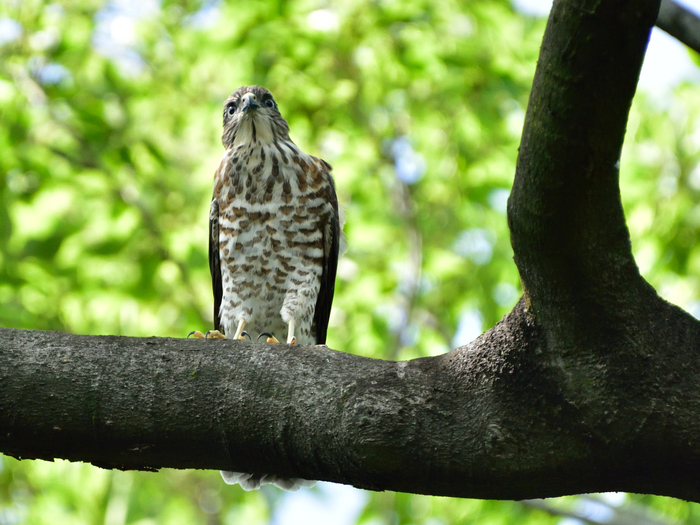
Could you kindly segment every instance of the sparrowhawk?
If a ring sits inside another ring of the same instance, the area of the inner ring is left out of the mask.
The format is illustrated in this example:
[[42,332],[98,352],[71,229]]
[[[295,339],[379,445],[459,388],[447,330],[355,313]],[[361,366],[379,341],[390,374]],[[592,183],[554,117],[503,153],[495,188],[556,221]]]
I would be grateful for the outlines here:
[[[334,289],[341,234],[337,198],[329,164],[300,150],[290,139],[288,123],[281,115],[271,93],[261,86],[244,86],[229,95],[224,106],[222,143],[226,149],[216,173],[210,212],[209,258],[214,294],[215,335],[241,339],[248,333],[286,334],[287,344],[325,344]],[[227,482],[240,483],[246,489],[258,488],[261,483],[270,482],[287,489],[295,489],[308,483],[299,479],[290,480],[268,475],[221,472]]]

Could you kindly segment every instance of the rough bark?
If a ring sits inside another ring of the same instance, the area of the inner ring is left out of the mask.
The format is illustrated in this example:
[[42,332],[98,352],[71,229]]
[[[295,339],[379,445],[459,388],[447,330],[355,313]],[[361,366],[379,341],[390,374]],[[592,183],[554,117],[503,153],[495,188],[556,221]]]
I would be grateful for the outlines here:
[[629,491],[669,495],[700,501],[700,360],[700,324],[682,310],[663,301],[641,277],[633,260],[619,195],[618,162],[628,112],[649,33],[658,12],[658,0],[579,0],[555,2],[545,35],[528,112],[509,210],[512,244],[526,294],[509,315],[473,343],[442,356],[403,362],[372,360],[324,348],[259,345],[243,342],[84,336],[0,329],[0,451],[24,458],[63,458],[128,469],[198,468],[277,473],[285,476],[334,481],[371,489],[481,498],[520,499],[599,491]]

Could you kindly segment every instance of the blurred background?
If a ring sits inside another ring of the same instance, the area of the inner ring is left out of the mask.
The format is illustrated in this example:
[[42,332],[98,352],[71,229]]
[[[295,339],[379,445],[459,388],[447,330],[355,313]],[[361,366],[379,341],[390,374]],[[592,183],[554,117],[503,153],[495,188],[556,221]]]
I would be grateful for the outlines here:
[[[223,151],[220,141],[222,105],[227,95],[242,84],[262,84],[272,91],[299,147],[332,163],[344,216],[349,251],[340,262],[328,346],[360,355],[393,360],[435,355],[468,342],[508,313],[521,293],[512,258],[505,213],[529,91],[550,2],[543,0],[304,0],[296,2],[250,0],[246,2],[145,0],[83,1],[0,0],[0,326],[90,334],[184,337],[191,330],[212,328],[212,299],[207,257],[207,222],[213,175]],[[241,524],[440,525],[459,524],[700,523],[700,506],[668,498],[614,494],[519,502],[467,500],[364,491],[327,483],[291,495],[270,487],[250,493],[223,484],[218,472],[164,470],[158,473],[106,471],[86,464],[18,460],[0,455],[0,524]],[[622,193],[635,253],[642,272],[664,297],[699,316],[700,308],[700,122],[700,59],[669,37],[655,29],[629,125],[622,161]]]

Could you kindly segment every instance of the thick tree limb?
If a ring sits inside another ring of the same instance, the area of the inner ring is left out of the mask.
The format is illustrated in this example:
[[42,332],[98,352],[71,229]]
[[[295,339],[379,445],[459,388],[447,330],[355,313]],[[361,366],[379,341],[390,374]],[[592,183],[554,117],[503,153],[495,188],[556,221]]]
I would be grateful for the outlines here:
[[615,408],[616,398],[600,406],[596,422],[564,396],[560,366],[543,358],[546,343],[520,304],[502,322],[472,344],[443,356],[400,363],[367,359],[323,348],[259,345],[244,342],[80,336],[57,333],[0,329],[2,364],[0,371],[0,451],[17,457],[87,461],[106,468],[153,469],[164,467],[267,471],[352,484],[358,487],[454,496],[513,499],[597,491],[621,490],[658,493],[699,500],[697,396],[697,364],[689,359],[686,371],[679,365],[646,360],[639,366],[651,366],[661,374],[649,397],[658,410],[642,422]]
[[700,53],[700,18],[694,13],[683,6],[676,3],[671,0],[662,0],[656,24],[661,29],[698,53]]
[[[573,407],[589,431],[610,443],[620,438],[618,453],[630,458],[631,449],[646,450],[647,459],[635,467],[639,472],[665,468],[656,460],[682,462],[679,452],[685,449],[688,461],[695,463],[699,458],[687,448],[693,436],[700,436],[691,414],[700,414],[700,399],[688,387],[696,381],[680,371],[687,367],[699,371],[700,325],[691,316],[660,299],[640,276],[632,255],[619,194],[618,170],[625,125],[649,33],[659,3],[654,1],[630,2],[613,0],[609,2],[555,2],[545,35],[530,100],[509,209],[512,242],[525,293],[526,304],[546,343],[540,350],[548,357],[563,399]],[[690,473],[668,470],[663,475],[677,482]],[[672,393],[680,388],[684,393],[682,402]]]
[[632,256],[618,190],[618,164],[625,124],[648,35],[657,14],[658,0],[575,0],[555,3],[549,20],[528,111],[509,212],[513,247],[526,295],[507,317],[471,344],[442,356],[400,363],[362,358],[324,348],[257,345],[243,342],[94,337],[0,329],[0,451],[24,458],[64,458],[118,468],[153,469],[164,467],[238,470],[335,481],[366,488],[467,497],[519,499],[598,491],[626,491],[662,494],[700,501],[700,324],[686,313],[660,299],[639,274]]
[[[0,396],[5,400],[0,411],[0,451],[25,458],[63,458],[90,462],[107,467],[148,469],[164,467],[273,471],[282,474],[351,483],[359,487],[452,495],[519,497],[536,493],[560,491],[562,481],[555,471],[564,466],[546,465],[544,478],[533,485],[532,472],[540,469],[541,453],[566,456],[579,439],[568,431],[559,436],[555,429],[567,423],[563,413],[550,422],[540,411],[547,403],[546,373],[517,373],[516,367],[536,366],[532,351],[518,352],[518,365],[506,361],[498,353],[527,349],[533,338],[520,308],[471,348],[470,358],[462,352],[401,363],[367,359],[323,348],[258,345],[245,342],[74,336],[66,334],[0,329],[3,364],[0,374]],[[542,441],[536,452],[526,444],[528,434]],[[512,401],[527,398],[527,419],[520,413],[526,406]]]
[[559,311],[559,301],[603,303],[611,310],[617,310],[617,301],[630,300],[629,294],[637,294],[642,281],[633,258],[619,192],[618,172],[625,127],[651,28],[655,19],[658,0],[634,3],[623,0],[554,2],[542,46],[527,112],[514,184],[509,203],[509,223],[516,262],[524,285],[536,310]]

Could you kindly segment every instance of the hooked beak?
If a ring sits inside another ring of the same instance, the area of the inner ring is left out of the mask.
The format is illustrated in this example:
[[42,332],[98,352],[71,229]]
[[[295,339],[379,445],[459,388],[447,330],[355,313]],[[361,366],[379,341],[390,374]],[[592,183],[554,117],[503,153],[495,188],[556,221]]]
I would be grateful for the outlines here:
[[242,100],[242,109],[246,114],[253,110],[260,108],[260,104],[258,103],[254,94],[250,92],[243,95]]

